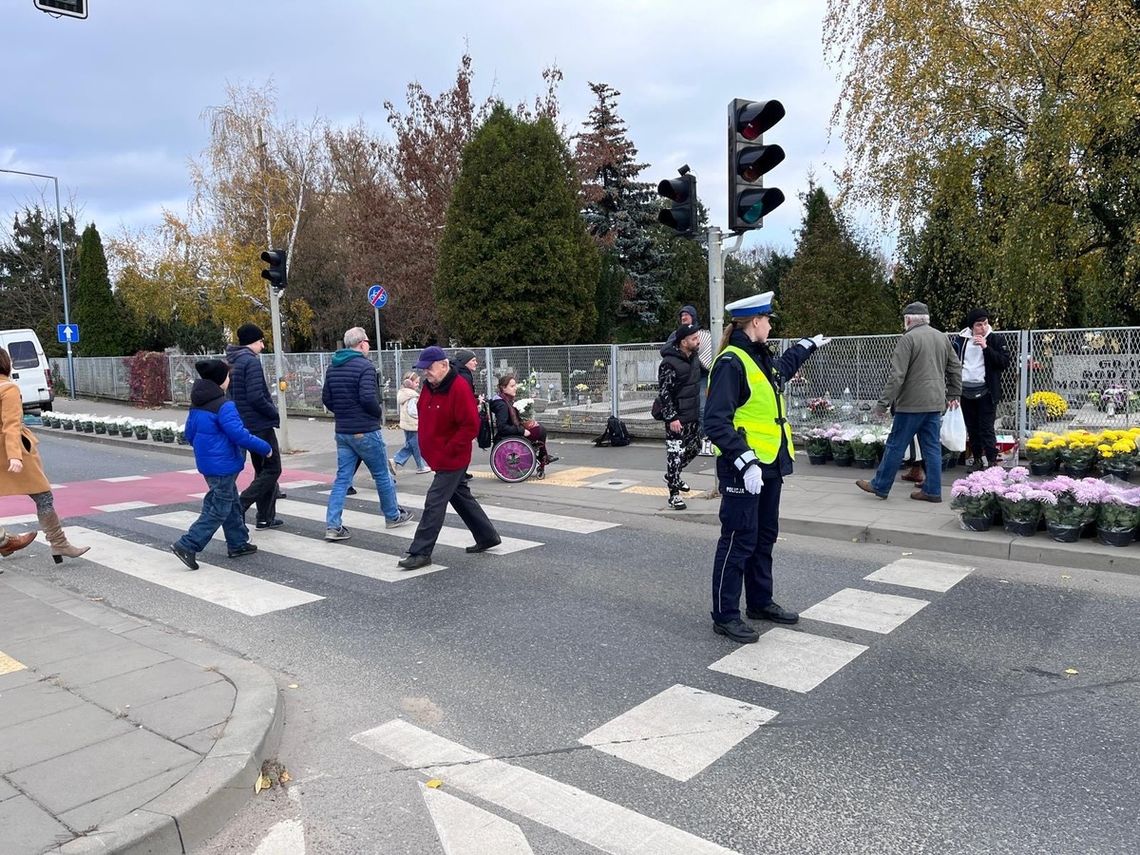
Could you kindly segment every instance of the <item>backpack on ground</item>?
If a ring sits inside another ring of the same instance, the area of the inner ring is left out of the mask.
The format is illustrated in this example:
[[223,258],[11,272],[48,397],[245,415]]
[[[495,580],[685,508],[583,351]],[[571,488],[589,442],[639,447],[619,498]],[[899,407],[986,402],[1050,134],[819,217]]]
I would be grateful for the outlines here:
[[621,447],[630,445],[630,437],[627,429],[623,422],[615,416],[610,416],[607,420],[606,430],[594,440],[594,444],[599,447],[604,446]]

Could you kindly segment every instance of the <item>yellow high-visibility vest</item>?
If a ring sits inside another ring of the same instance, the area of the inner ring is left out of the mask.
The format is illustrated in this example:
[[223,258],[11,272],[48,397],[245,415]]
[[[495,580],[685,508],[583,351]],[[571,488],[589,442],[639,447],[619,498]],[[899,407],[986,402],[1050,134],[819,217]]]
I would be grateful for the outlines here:
[[[786,408],[782,395],[777,392],[770,379],[751,356],[745,350],[730,344],[721,353],[734,353],[743,365],[750,394],[748,400],[735,411],[733,419],[734,428],[743,428],[750,448],[762,463],[771,463],[775,461],[783,436],[787,441],[789,454],[794,457],[791,428],[785,416]],[[715,373],[719,357],[712,368]]]

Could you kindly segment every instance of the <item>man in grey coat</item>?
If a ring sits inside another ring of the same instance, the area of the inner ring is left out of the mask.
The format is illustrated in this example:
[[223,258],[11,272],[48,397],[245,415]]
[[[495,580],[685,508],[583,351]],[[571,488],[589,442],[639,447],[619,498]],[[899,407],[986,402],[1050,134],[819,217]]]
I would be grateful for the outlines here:
[[893,353],[890,374],[882,395],[875,407],[876,412],[883,413],[893,405],[894,417],[882,460],[873,479],[856,481],[857,487],[882,499],[887,498],[909,443],[917,435],[925,467],[925,478],[921,487],[910,494],[912,500],[941,502],[941,453],[940,432],[942,415],[946,408],[958,408],[961,391],[961,365],[946,334],[930,326],[929,308],[922,302],[913,302],[904,309],[905,332],[898,342]]

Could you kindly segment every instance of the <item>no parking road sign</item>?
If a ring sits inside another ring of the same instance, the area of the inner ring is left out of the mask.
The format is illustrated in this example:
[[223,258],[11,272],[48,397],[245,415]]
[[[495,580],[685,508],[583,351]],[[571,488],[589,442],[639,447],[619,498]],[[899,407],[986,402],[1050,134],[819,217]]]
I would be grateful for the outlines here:
[[379,309],[384,308],[388,301],[388,292],[384,287],[378,284],[375,284],[369,287],[367,294],[369,302],[374,308]]

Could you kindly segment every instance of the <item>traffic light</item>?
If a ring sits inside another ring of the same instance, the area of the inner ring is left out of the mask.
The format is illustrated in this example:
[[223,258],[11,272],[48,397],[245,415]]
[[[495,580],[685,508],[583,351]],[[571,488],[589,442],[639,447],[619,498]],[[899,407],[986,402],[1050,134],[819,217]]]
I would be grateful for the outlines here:
[[691,236],[695,233],[697,225],[697,207],[696,179],[686,164],[678,170],[681,178],[662,180],[658,186],[658,194],[671,201],[672,205],[659,211],[658,221],[675,230],[679,236],[686,237]]
[[65,16],[87,19],[87,0],[34,0],[35,7],[56,17]]
[[762,218],[784,202],[784,194],[777,188],[764,188],[762,176],[785,159],[785,153],[779,145],[764,145],[762,135],[785,116],[785,109],[778,100],[756,102],[735,98],[728,106],[728,196],[729,229],[736,233],[763,227]]
[[262,271],[261,276],[269,281],[272,286],[283,291],[287,285],[287,251],[283,249],[276,249],[261,252],[261,260],[269,265],[268,269]]

